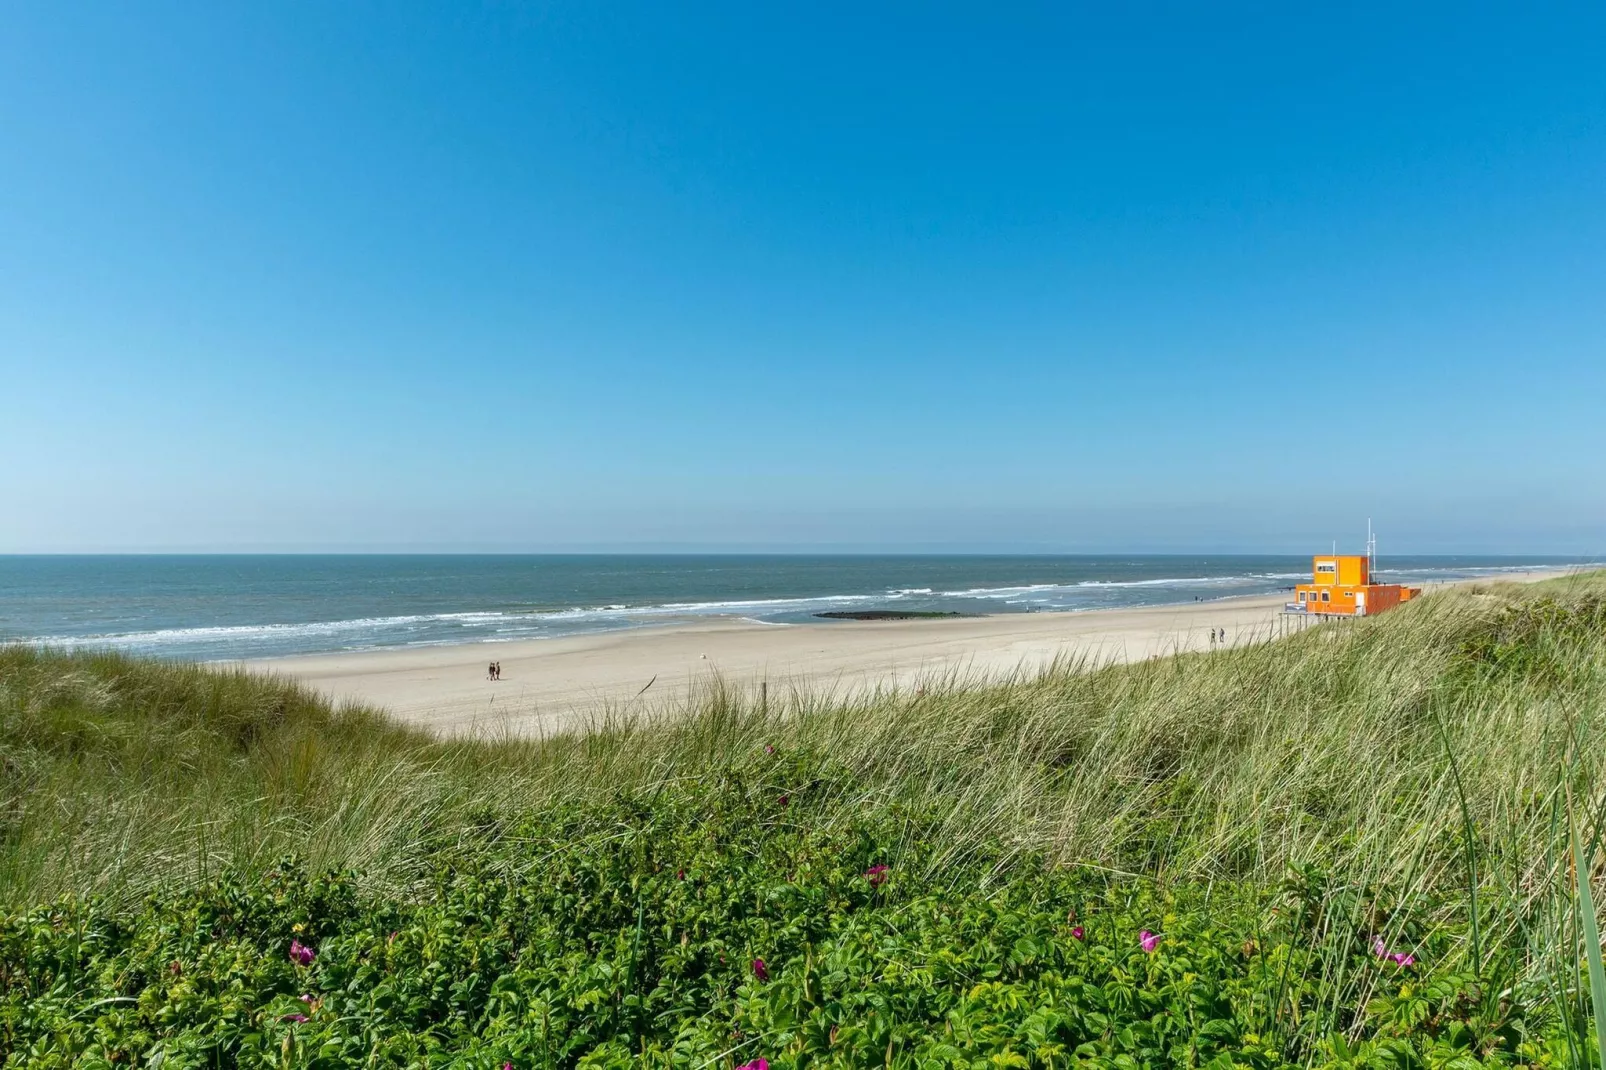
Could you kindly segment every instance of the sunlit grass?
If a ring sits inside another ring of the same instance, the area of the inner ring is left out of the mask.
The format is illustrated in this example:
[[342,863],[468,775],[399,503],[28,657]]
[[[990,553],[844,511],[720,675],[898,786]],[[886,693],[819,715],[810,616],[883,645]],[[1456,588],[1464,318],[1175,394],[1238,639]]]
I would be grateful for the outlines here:
[[[716,680],[677,706],[643,713],[599,710],[584,731],[539,742],[500,737],[443,741],[361,709],[336,709],[294,684],[250,674],[84,653],[0,650],[0,900],[19,906],[89,892],[120,902],[202,880],[226,867],[253,871],[292,851],[313,868],[351,867],[368,885],[405,896],[430,865],[427,845],[492,813],[511,817],[656,791],[729,773],[756,775],[772,746],[831,767],[830,796],[810,810],[824,824],[869,811],[921,814],[929,878],[982,857],[1002,881],[1017,867],[1073,866],[1198,884],[1320,882],[1330,927],[1366,925],[1354,915],[1384,889],[1403,915],[1429,902],[1465,934],[1468,965],[1501,960],[1589,1018],[1581,942],[1570,828],[1579,827],[1582,858],[1598,858],[1606,697],[1606,582],[1598,574],[1528,587],[1500,585],[1443,592],[1378,618],[1308,629],[1285,638],[1113,667],[1065,662],[1046,673],[989,685],[959,677],[847,700],[803,694],[759,696]],[[1370,998],[1369,982],[1334,962],[1325,981],[1333,1009]]]
[[956,678],[838,703],[805,695],[773,695],[762,712],[753,694],[715,682],[676,710],[631,715],[600,710],[584,732],[539,742],[504,738],[443,741],[361,709],[336,709],[297,685],[252,674],[94,654],[0,650],[0,738],[6,770],[0,896],[16,903],[72,890],[132,895],[220,864],[298,851],[316,864],[348,865],[404,883],[421,832],[482,805],[516,811],[671,782],[753,762],[767,744],[825,754],[859,773],[843,810],[906,801],[945,812],[945,845],[958,855],[984,842],[1062,862],[1198,878],[1278,878],[1291,863],[1317,861],[1334,871],[1432,886],[1465,881],[1469,826],[1484,880],[1519,893],[1543,880],[1551,810],[1568,786],[1593,801],[1606,686],[1605,582],[1582,577],[1555,584],[1447,592],[1383,617],[1308,630],[1279,641],[1105,668],[1067,662],[1044,674],[986,686]]

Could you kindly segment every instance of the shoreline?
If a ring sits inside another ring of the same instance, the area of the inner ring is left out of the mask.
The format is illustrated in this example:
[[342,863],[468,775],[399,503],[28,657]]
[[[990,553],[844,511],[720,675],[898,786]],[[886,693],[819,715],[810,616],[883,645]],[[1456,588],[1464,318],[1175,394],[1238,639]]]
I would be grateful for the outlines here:
[[[1036,675],[1059,659],[1101,664],[1211,649],[1210,630],[1224,628],[1229,646],[1273,629],[1288,597],[1281,592],[1156,606],[965,617],[802,623],[782,627],[731,618],[566,637],[302,655],[232,662],[246,670],[282,674],[338,700],[377,707],[404,723],[449,735],[492,733],[547,736],[584,726],[589,718],[608,710],[666,715],[715,683],[748,691],[764,681],[774,702],[791,692],[844,699],[876,689],[907,689],[948,681],[989,682],[1020,674]],[[1429,591],[1445,587],[1561,578],[1574,570],[1554,569],[1431,585]],[[502,679],[488,679],[487,664],[501,662]]]

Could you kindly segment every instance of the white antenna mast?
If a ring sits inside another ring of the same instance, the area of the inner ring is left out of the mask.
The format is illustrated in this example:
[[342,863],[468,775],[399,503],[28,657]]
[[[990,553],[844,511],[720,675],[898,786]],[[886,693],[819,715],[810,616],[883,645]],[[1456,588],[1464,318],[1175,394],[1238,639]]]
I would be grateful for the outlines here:
[[1372,519],[1368,518],[1367,552],[1368,564],[1368,582],[1375,582],[1373,575],[1375,571],[1375,538],[1372,527]]

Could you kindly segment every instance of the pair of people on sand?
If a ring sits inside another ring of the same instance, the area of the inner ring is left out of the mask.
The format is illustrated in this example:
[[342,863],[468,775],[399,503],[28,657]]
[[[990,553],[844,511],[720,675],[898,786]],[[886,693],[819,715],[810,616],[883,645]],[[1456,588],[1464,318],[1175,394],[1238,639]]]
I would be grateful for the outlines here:
[[488,678],[493,681],[500,680],[501,668],[499,661],[494,661],[489,664],[488,673]]
[[1210,634],[1210,644],[1225,643],[1227,638],[1226,628],[1217,629],[1212,627]]

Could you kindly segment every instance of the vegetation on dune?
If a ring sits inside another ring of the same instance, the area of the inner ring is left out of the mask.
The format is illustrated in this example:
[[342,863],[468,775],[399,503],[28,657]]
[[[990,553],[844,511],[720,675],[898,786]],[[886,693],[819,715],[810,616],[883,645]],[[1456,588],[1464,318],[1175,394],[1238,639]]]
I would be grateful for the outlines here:
[[843,702],[794,695],[762,709],[737,690],[716,688],[670,719],[601,718],[591,733],[539,742],[435,739],[260,677],[98,655],[0,650],[0,900],[0,1041],[16,1065],[165,1060],[164,1065],[651,1064],[1021,1065],[1598,1064],[1586,951],[1599,949],[1593,918],[1576,909],[1596,867],[1606,686],[1606,581],[1582,578],[1547,585],[1447,592],[1378,618],[1231,649],[1100,669],[1078,664],[996,686],[946,685]]

